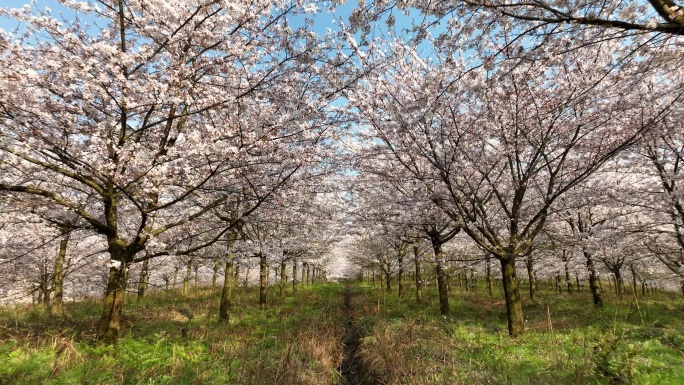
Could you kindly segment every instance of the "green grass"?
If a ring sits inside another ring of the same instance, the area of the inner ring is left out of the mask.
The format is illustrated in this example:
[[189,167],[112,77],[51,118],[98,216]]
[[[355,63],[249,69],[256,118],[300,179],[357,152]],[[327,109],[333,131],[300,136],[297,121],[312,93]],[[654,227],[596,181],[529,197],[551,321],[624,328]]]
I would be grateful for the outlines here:
[[94,342],[95,327],[102,306],[95,301],[67,304],[65,317],[51,320],[40,307],[26,306],[0,308],[0,356],[9,358],[0,360],[0,384],[270,384],[285,383],[314,384],[337,383],[337,370],[341,357],[340,337],[343,332],[341,285],[305,287],[296,295],[280,299],[270,296],[271,308],[260,312],[257,305],[258,291],[251,289],[238,291],[236,309],[229,323],[217,324],[219,291],[205,289],[196,291],[185,297],[177,293],[155,293],[139,302],[131,298],[124,308],[124,330],[117,346],[105,346]]
[[411,291],[402,299],[364,285],[363,294],[357,297],[358,306],[372,309],[359,321],[366,331],[362,346],[364,365],[372,371],[378,382],[390,384],[684,384],[684,299],[674,293],[662,293],[644,298],[625,297],[619,301],[612,293],[604,293],[605,308],[601,310],[594,309],[589,292],[568,294],[542,290],[536,303],[524,302],[526,334],[514,339],[507,336],[505,306],[500,292],[490,299],[483,288],[468,292],[454,290],[450,295],[451,312],[448,318],[439,317],[436,292],[432,288],[427,290],[425,304],[416,305]]
[[[102,305],[96,300],[67,304],[64,317],[50,318],[40,306],[0,307],[0,384],[340,384],[342,380],[338,372],[344,353],[345,317],[342,299],[344,288],[340,283],[302,288],[297,294],[278,299],[273,288],[267,310],[259,311],[257,288],[237,290],[237,305],[229,324],[218,324],[217,319],[220,291],[202,288],[184,296],[176,292],[157,292],[138,302],[131,295],[124,309],[122,337],[116,347],[95,343],[95,329]],[[537,303],[525,301],[526,334],[513,340],[507,335],[505,307],[500,290],[491,299],[482,287],[468,293],[456,288],[450,293],[451,314],[445,318],[439,315],[436,289],[426,288],[424,303],[417,305],[409,288],[404,299],[361,283],[352,290],[353,320],[363,337],[359,348],[360,367],[380,384],[684,384],[684,298],[674,293],[661,293],[636,299],[629,295],[619,301],[613,294],[605,293],[605,309],[594,309],[589,292],[566,294],[541,288]]]

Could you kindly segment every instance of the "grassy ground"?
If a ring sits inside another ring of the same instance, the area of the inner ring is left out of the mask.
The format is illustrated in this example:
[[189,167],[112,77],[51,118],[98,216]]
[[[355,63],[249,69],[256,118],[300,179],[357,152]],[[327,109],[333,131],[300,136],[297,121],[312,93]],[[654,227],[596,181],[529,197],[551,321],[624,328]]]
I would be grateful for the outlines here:
[[[217,324],[218,290],[201,289],[184,296],[177,293],[154,293],[138,303],[132,297],[124,308],[124,331],[116,348],[94,343],[94,330],[102,306],[96,301],[67,304],[64,318],[50,318],[39,306],[0,307],[0,384],[342,384],[350,378],[366,378],[364,383],[405,384],[684,384],[684,301],[680,295],[664,293],[638,298],[638,306],[633,296],[618,300],[613,294],[606,294],[604,310],[593,309],[589,292],[562,294],[542,289],[537,303],[524,302],[527,334],[514,340],[507,336],[504,305],[499,291],[491,299],[482,288],[464,293],[457,288],[451,293],[451,316],[439,317],[435,288],[427,288],[424,302],[417,306],[409,289],[404,299],[365,284],[352,286],[351,303],[343,304],[344,286],[333,284],[305,288],[281,300],[271,295],[269,310],[258,311],[257,289],[242,289],[238,293],[239,304],[229,324]],[[346,341],[350,335],[360,336],[359,344],[353,348],[358,357],[344,359]],[[364,373],[340,376],[340,367],[354,368]]]
[[133,298],[124,308],[125,329],[117,347],[109,347],[94,343],[94,330],[102,306],[96,301],[67,304],[65,318],[52,320],[38,307],[27,306],[0,309],[0,368],[0,384],[333,384],[339,382],[337,370],[342,359],[341,337],[343,330],[342,288],[339,284],[304,288],[296,295],[279,300],[272,296],[272,307],[264,311],[258,310],[258,291],[251,289],[238,292],[238,307],[229,324],[218,325],[217,319],[219,292],[214,290],[198,290],[186,296],[175,293],[156,293],[137,303]]
[[365,330],[361,348],[364,367],[370,370],[379,383],[394,384],[671,384],[684,384],[684,301],[681,294],[662,293],[637,299],[627,296],[620,300],[610,293],[605,294],[605,309],[594,310],[589,292],[568,294],[542,290],[536,303],[524,302],[527,334],[513,340],[507,336],[505,309],[501,291],[490,298],[484,289],[466,292],[455,290],[451,297],[451,315],[446,319],[438,315],[438,301],[434,290],[428,290],[424,304],[416,305],[411,291],[403,299],[363,285],[361,295],[357,296],[358,306],[366,308],[365,316],[359,320],[360,328]]

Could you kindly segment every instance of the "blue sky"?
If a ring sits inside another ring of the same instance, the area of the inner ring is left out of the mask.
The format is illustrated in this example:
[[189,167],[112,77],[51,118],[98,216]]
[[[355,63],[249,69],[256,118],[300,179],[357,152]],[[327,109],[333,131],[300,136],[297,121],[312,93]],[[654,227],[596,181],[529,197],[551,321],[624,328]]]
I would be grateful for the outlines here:
[[[314,30],[319,33],[324,33],[327,28],[334,28],[333,19],[338,18],[346,21],[351,11],[356,5],[356,1],[349,1],[345,5],[339,6],[335,14],[328,14],[324,7],[320,7],[326,12],[316,16],[316,21],[314,26]],[[47,7],[51,8],[55,17],[61,13],[64,17],[69,18],[73,13],[63,6],[59,4],[56,0],[36,0],[36,4],[38,8],[43,9]],[[0,0],[0,7],[7,8],[19,8],[31,3],[31,0]],[[4,18],[0,17],[0,28],[8,32],[17,27],[17,22]]]
[[[314,31],[320,34],[324,34],[328,28],[336,30],[338,25],[332,22],[336,19],[344,21],[346,23],[351,12],[357,5],[356,0],[349,0],[344,4],[337,7],[335,13],[333,14],[327,12],[327,1],[320,1],[323,13],[317,15],[314,20]],[[73,18],[73,13],[65,7],[61,5],[55,0],[35,0],[36,6],[40,9],[47,7],[51,8],[53,16],[59,17],[60,14],[67,19]],[[396,19],[395,31],[400,31],[405,28],[409,28],[414,21],[419,24],[422,20],[422,16],[417,12],[413,11],[408,15],[402,15],[400,11],[395,10],[394,15]],[[0,0],[0,7],[11,8],[18,8],[31,3],[31,0]],[[4,18],[0,17],[0,28],[8,32],[14,29],[18,26],[17,22]],[[381,20],[379,24],[382,30],[385,26]],[[293,26],[298,22],[294,19],[291,19]]]

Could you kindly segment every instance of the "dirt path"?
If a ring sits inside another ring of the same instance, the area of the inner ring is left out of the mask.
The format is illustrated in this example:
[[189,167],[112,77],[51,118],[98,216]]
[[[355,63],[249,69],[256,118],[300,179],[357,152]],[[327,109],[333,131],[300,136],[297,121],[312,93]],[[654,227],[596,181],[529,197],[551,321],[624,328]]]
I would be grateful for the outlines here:
[[346,284],[343,297],[345,320],[345,333],[343,338],[344,350],[344,358],[340,367],[340,371],[342,378],[342,385],[371,385],[376,384],[372,377],[368,375],[360,361],[359,351],[362,335],[357,325],[357,315],[354,308],[352,298],[354,294],[351,289],[349,284]]

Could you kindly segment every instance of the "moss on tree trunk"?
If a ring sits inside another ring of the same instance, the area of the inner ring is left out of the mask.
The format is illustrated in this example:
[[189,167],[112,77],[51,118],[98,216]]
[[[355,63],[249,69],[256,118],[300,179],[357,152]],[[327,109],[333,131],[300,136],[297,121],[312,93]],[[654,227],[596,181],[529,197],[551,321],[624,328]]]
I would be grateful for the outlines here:
[[127,280],[127,263],[112,259],[104,301],[104,309],[100,319],[97,336],[100,340],[108,344],[116,344],[121,330],[121,316],[125,295]]
[[510,336],[515,337],[524,334],[524,320],[518,283],[515,267],[515,257],[511,256],[507,258],[500,258],[503,280],[503,286],[507,312],[507,319],[509,334]]

